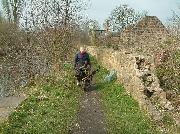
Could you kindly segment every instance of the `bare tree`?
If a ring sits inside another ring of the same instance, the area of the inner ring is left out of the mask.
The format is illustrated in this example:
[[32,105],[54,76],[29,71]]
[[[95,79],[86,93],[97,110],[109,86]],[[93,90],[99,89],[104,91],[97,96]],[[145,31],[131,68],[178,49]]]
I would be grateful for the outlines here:
[[3,22],[4,19],[0,10],[0,23]]
[[82,18],[82,12],[86,3],[84,0],[32,0],[30,1],[26,1],[26,8],[24,13],[23,18],[24,19],[28,18],[28,21],[26,21],[26,24],[22,24],[25,26],[32,27],[40,28],[45,27],[53,27],[62,26],[67,27],[76,23]]
[[114,31],[120,31],[126,27],[127,26],[131,24],[133,24],[140,20],[143,17],[147,14],[147,12],[141,13],[136,12],[133,8],[131,8],[127,5],[121,5],[117,7],[116,7],[111,13],[110,17],[105,21],[107,22],[108,20],[110,28],[110,29]]
[[180,7],[178,8],[179,10],[175,12],[176,11],[173,11],[173,15],[170,19],[170,23],[169,27],[172,34],[176,36],[180,36],[180,17],[179,13],[180,11]]
[[21,16],[23,8],[24,2],[24,0],[2,0],[3,10],[4,8],[5,15],[10,23],[11,22],[12,22],[16,24],[19,24],[19,20]]
[[3,9],[5,14],[5,18],[6,16],[9,22],[11,21],[11,16],[12,18],[11,13],[10,7],[9,0],[2,0]]

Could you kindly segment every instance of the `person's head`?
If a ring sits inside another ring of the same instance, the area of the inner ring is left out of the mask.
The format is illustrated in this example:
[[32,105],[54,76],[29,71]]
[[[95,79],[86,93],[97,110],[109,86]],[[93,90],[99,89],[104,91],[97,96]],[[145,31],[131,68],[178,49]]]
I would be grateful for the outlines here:
[[85,47],[80,46],[82,47],[80,47],[80,52],[83,53],[86,51]]

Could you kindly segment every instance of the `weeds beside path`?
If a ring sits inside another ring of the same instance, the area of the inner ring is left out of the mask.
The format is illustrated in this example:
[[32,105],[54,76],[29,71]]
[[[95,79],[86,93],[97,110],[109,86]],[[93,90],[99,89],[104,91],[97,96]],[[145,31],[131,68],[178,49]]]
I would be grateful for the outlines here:
[[10,115],[9,120],[5,123],[0,125],[0,133],[3,134],[21,134],[19,133],[34,134],[36,133],[41,134],[64,134],[68,133],[70,128],[71,128],[72,123],[75,121],[78,109],[79,109],[79,99],[82,93],[74,84],[73,81],[72,69],[71,66],[67,66],[63,69],[65,69],[63,79],[58,79],[58,80],[54,77],[50,77],[45,80],[48,82],[44,82],[40,85],[36,87],[32,87],[28,92],[29,96],[16,110],[15,112]]
[[[23,133],[30,134],[34,133],[53,134],[63,134],[74,133],[79,133],[80,131],[87,134],[92,133],[96,134],[96,132],[102,134],[106,133],[113,134],[151,134],[158,133],[157,129],[153,124],[151,120],[146,116],[144,112],[140,110],[137,102],[129,96],[126,93],[123,87],[116,82],[111,82],[107,83],[102,79],[107,75],[108,71],[102,67],[95,77],[95,84],[96,82],[95,90],[85,93],[75,85],[72,70],[72,66],[67,64],[64,69],[65,74],[61,79],[57,79],[53,77],[46,79],[46,81],[38,86],[29,89],[29,96],[11,115],[6,123],[0,125],[0,133],[5,134],[18,134]],[[92,63],[95,68],[98,66],[97,62],[92,57]],[[77,128],[79,126],[82,128],[78,130],[73,128],[74,124]],[[83,130],[88,130],[89,132],[85,131]]]

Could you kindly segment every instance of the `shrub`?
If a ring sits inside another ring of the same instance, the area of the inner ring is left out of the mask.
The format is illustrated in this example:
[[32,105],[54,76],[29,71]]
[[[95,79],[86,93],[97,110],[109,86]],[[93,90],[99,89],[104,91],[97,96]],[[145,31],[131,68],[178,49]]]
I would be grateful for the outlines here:
[[161,87],[165,89],[166,90],[171,90],[180,91],[180,51],[178,50],[170,52],[169,58],[164,62],[160,64],[160,65],[156,67],[156,71],[158,78],[159,78]]
[[5,23],[0,23],[0,64],[1,62],[0,70],[0,74],[2,74],[0,77],[0,96],[9,95],[9,93],[14,93],[19,87],[23,87],[27,85],[33,80],[37,78],[43,77],[48,75],[51,73],[58,74],[58,73],[63,65],[64,60],[66,60],[71,52],[72,44],[72,40],[73,32],[62,27],[56,27],[56,29],[52,28],[45,28],[38,31],[30,31],[28,32],[16,27],[12,24],[4,22]]

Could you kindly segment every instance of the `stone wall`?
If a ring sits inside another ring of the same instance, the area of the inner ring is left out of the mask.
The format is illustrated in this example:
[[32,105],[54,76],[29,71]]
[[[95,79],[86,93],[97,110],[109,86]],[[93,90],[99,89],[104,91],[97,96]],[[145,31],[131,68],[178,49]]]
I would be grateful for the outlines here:
[[146,16],[136,24],[127,26],[121,33],[120,32],[118,38],[112,36],[112,41],[111,45],[116,47],[120,49],[125,48],[123,49],[128,49],[128,51],[142,53],[140,54],[147,55],[151,55],[162,50],[163,49],[169,49],[169,47],[173,48],[172,44],[167,43],[171,40],[171,38],[167,29],[159,19],[155,16]]
[[141,21],[140,20],[137,24],[131,25],[127,27],[122,31],[120,35],[123,40],[129,40],[129,39],[133,41],[140,40],[148,40],[149,38],[152,39],[156,38],[156,40],[159,39],[167,38],[166,37],[168,34],[168,30],[166,28],[159,19],[155,16],[148,16],[144,17]]
[[[101,62],[102,65],[108,69],[114,69],[117,71],[118,77],[118,81],[123,84],[128,93],[136,100],[137,100],[141,108],[148,112],[155,120],[156,120],[160,121],[163,117],[162,109],[172,112],[174,108],[171,104],[166,98],[166,94],[160,87],[158,79],[153,72],[154,70],[154,65],[147,60],[148,58],[141,55],[133,54],[127,52],[122,50],[120,51],[116,51],[112,49],[106,48],[91,47],[93,46],[87,48],[89,53],[97,58],[98,62]],[[161,106],[161,109],[157,108]]]

